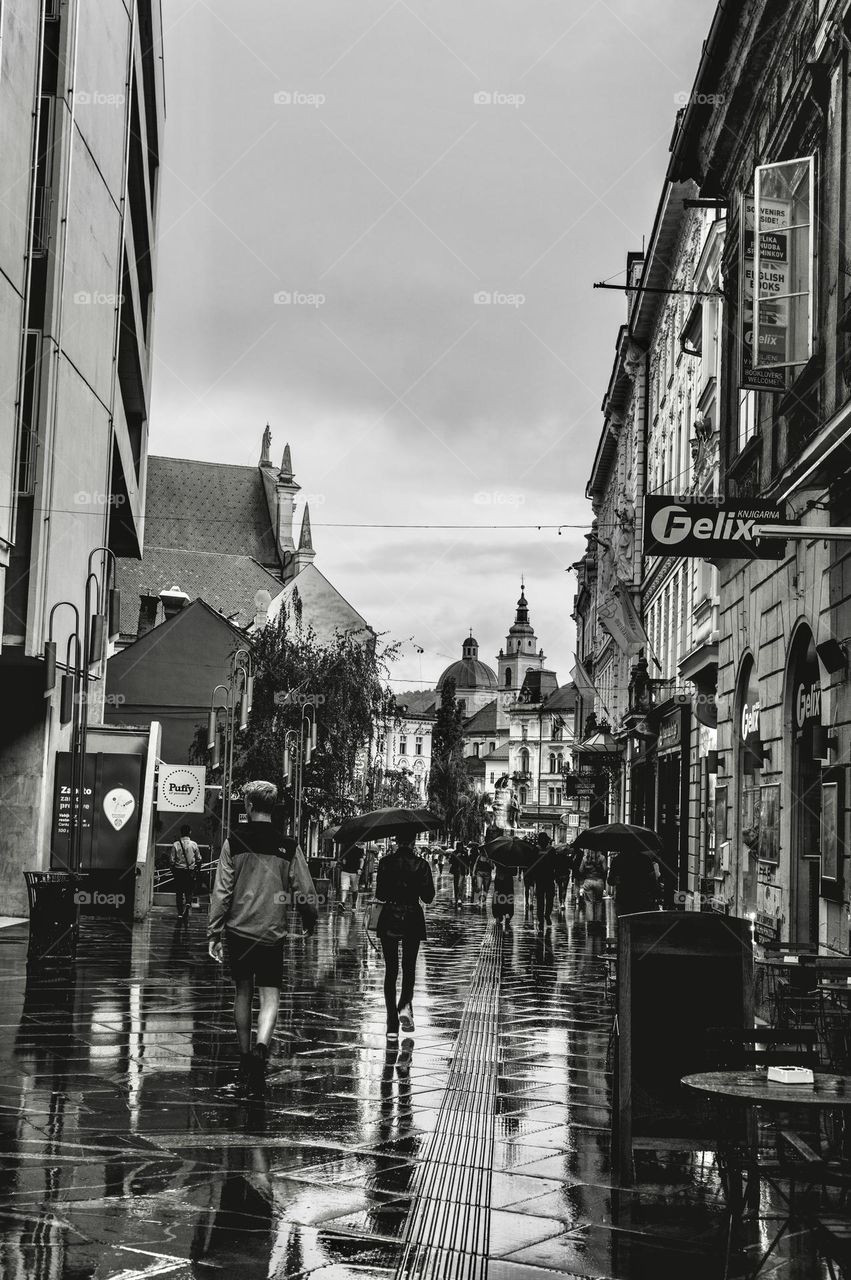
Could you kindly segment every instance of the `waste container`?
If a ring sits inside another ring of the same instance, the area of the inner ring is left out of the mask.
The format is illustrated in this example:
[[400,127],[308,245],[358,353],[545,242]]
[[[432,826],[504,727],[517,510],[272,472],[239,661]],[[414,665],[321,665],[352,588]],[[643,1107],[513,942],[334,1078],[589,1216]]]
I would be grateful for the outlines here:
[[29,901],[30,929],[28,952],[28,963],[51,959],[74,959],[79,927],[79,894],[83,878],[75,873],[60,871],[24,871]]

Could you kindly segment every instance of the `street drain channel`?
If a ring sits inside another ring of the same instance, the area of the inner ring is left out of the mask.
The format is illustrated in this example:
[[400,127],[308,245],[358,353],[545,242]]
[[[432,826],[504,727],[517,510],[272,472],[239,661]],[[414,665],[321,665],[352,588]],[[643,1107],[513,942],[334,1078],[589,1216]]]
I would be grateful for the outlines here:
[[483,1280],[487,1275],[498,1058],[498,1013],[503,940],[502,928],[492,922],[482,943],[453,1052],[447,1084],[434,1131],[413,1185],[413,1202],[396,1277],[416,1277],[425,1280]]

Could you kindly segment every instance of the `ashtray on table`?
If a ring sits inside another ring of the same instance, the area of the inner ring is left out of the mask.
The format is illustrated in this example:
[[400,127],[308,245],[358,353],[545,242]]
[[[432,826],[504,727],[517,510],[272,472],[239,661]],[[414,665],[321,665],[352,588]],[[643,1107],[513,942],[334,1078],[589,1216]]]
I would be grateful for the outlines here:
[[769,1066],[767,1072],[767,1079],[773,1082],[794,1085],[812,1085],[814,1081],[814,1075],[812,1069],[798,1066]]

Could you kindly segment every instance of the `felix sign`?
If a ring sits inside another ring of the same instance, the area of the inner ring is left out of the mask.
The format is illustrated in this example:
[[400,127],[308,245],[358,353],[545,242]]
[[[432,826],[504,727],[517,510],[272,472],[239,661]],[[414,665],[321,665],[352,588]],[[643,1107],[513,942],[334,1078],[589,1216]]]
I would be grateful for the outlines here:
[[780,523],[782,516],[775,505],[760,502],[724,503],[692,501],[680,501],[675,495],[647,495],[644,500],[644,552],[649,555],[715,559],[723,558],[782,559],[785,554],[785,543],[778,539],[758,538],[756,531],[761,524]]

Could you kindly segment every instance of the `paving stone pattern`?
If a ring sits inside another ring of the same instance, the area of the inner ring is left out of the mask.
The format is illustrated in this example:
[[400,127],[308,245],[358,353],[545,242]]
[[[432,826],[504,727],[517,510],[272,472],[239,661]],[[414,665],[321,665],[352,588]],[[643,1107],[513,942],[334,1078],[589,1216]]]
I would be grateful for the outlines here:
[[[15,1280],[128,1280],[151,1276],[253,1280],[389,1280],[402,1275],[464,1280],[545,1280],[548,1276],[696,1280],[719,1276],[723,1205],[715,1162],[699,1154],[644,1161],[636,1188],[613,1186],[609,1158],[611,1083],[606,1064],[612,1014],[604,996],[603,939],[588,938],[582,919],[558,920],[543,941],[520,913],[505,935],[472,905],[456,911],[446,876],[429,915],[430,938],[421,956],[415,1005],[416,1033],[393,1045],[385,1041],[381,962],[353,912],[329,907],[314,939],[289,938],[287,982],[265,1104],[239,1105],[221,1092],[236,1066],[228,977],[206,957],[203,918],[196,913],[186,930],[165,912],[130,930],[119,924],[86,923],[73,978],[26,980],[24,925],[0,930],[0,1276]],[[826,1275],[807,1238],[794,1234],[761,1274],[788,1280]]]

